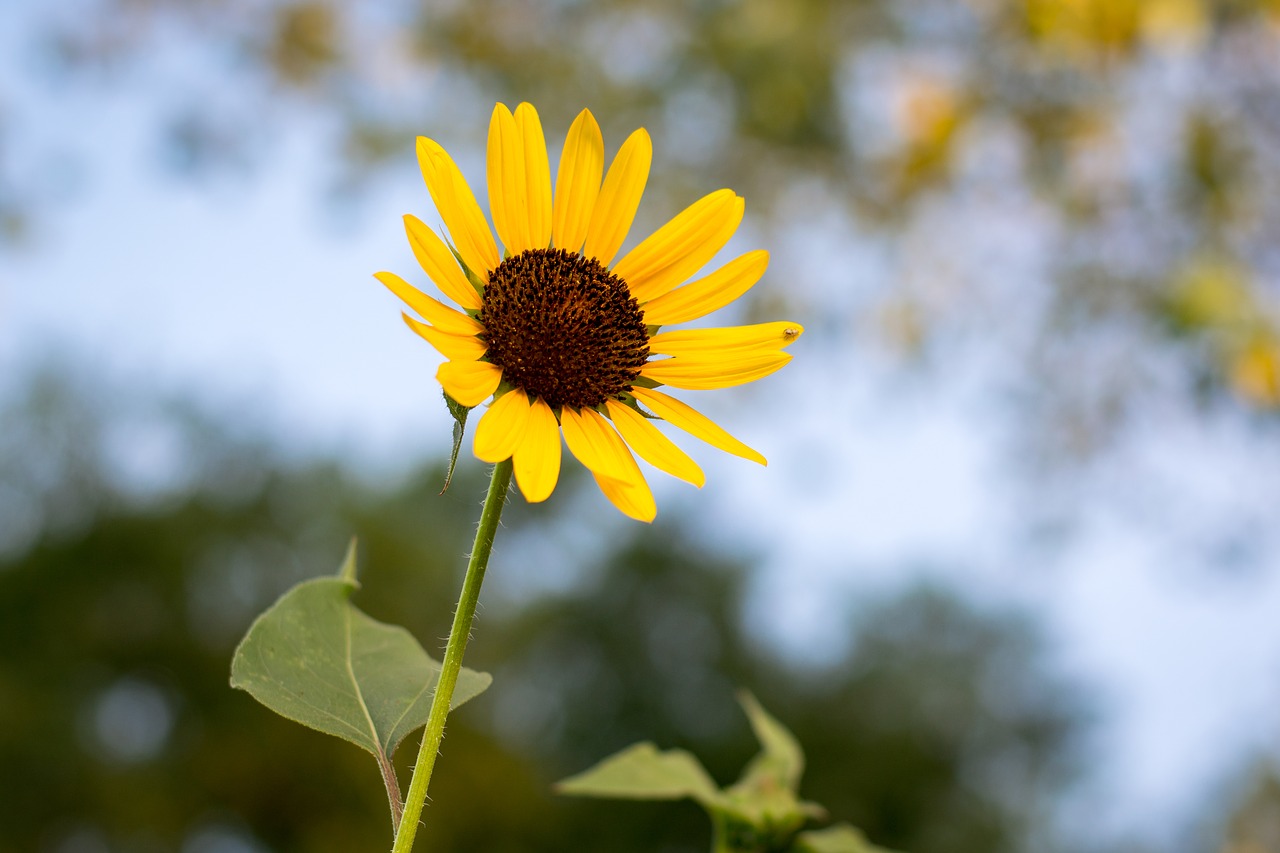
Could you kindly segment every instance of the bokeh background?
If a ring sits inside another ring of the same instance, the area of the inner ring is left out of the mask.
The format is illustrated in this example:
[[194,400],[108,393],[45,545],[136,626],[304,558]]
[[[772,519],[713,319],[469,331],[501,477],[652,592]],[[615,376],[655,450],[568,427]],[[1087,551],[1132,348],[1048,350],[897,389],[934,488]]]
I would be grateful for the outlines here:
[[884,845],[922,853],[1066,851],[1280,851],[1280,541],[1280,5],[1272,0],[371,0],[358,4],[289,0],[8,0],[0,6],[0,851],[242,853],[383,849],[390,833],[375,765],[355,748],[285,722],[227,686],[230,652],[252,618],[293,582],[336,569],[349,535],[361,537],[362,608],[440,649],[486,473],[465,455],[451,491],[439,496],[450,432],[429,349],[401,326],[395,301],[370,275],[387,268],[420,280],[399,223],[406,211],[438,224],[413,160],[414,135],[439,139],[482,187],[484,136],[494,101],[536,103],[555,159],[571,118],[585,105],[601,120],[610,154],[637,125],[654,135],[655,169],[631,242],[702,194],[727,185],[748,198],[747,222],[729,251],[768,247],[773,266],[750,298],[715,323],[785,316],[807,325],[791,367],[750,387],[693,400],[770,458],[768,470],[692,447],[709,474],[702,492],[653,476],[660,516],[651,528],[621,518],[571,464],[552,501],[507,509],[467,663],[495,673],[495,687],[452,718],[422,846],[453,851],[705,851],[710,829],[694,806],[563,801],[548,785],[641,738],[693,750],[726,783],[754,750],[733,691],[746,686],[799,735],[811,758],[803,792]]

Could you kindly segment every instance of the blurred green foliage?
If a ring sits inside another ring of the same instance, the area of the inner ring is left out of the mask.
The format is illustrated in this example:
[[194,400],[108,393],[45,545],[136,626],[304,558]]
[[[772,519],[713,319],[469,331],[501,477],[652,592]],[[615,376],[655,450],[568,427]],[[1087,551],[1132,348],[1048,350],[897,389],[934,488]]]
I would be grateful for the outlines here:
[[828,822],[829,815],[821,805],[800,799],[799,792],[805,761],[801,746],[783,724],[771,716],[749,693],[739,693],[739,700],[761,747],[733,785],[718,788],[696,757],[683,750],[659,751],[652,742],[642,742],[606,758],[590,769],[557,783],[556,790],[566,795],[635,800],[693,800],[706,810],[714,828],[713,853],[816,853],[889,853],[880,848],[873,848],[857,830],[846,823],[815,830],[804,828],[813,821]]
[[[1190,408],[1227,402],[1267,414],[1280,409],[1280,317],[1274,235],[1280,232],[1280,89],[1275,83],[1280,4],[1273,0],[798,0],[606,0],[337,3],[289,0],[104,0],[65,14],[32,14],[31,44],[58,76],[148,97],[148,65],[165,45],[207,69],[204,88],[156,97],[171,164],[184,171],[265,161],[298,106],[334,124],[334,181],[350,192],[408,157],[420,132],[477,153],[492,101],[534,100],[552,143],[582,105],[594,109],[612,145],[639,124],[651,128],[660,148],[646,224],[714,183],[746,193],[753,223],[777,238],[825,236],[818,258],[833,291],[810,289],[809,270],[774,266],[788,296],[822,318],[813,336],[873,332],[911,359],[950,365],[957,328],[998,342],[1036,399],[1037,435],[1068,460],[1095,449],[1129,410],[1154,399],[1145,357],[1169,355],[1182,377],[1170,391]],[[226,687],[229,652],[252,618],[293,582],[329,571],[349,533],[360,534],[368,573],[359,605],[382,620],[408,625],[429,650],[446,625],[480,488],[472,465],[442,499],[435,469],[372,486],[329,462],[302,462],[189,408],[39,382],[0,418],[0,851],[167,850],[225,836],[247,850],[330,851],[377,848],[387,836],[380,784],[359,751],[279,720]],[[731,697],[743,685],[793,727],[811,757],[805,791],[885,845],[922,852],[1023,850],[1081,759],[1073,749],[1083,719],[1079,692],[1045,675],[1043,652],[1029,625],[930,589],[848,610],[846,649],[818,671],[772,655],[742,606],[750,566],[704,550],[698,533],[667,519],[643,536],[600,542],[589,525],[524,507],[509,513],[493,574],[580,576],[581,581],[484,614],[468,662],[495,673],[496,687],[452,720],[424,843],[444,850],[705,850],[706,828],[694,807],[572,803],[551,797],[548,784],[642,738],[695,751],[718,781],[728,781],[752,749]],[[48,189],[15,161],[25,118],[0,101],[0,242],[28,240]],[[894,260],[869,299],[837,312],[813,308],[865,285],[840,252],[851,234]],[[1231,853],[1268,844],[1273,785],[1242,806]],[[1024,239],[1034,247],[1036,264],[999,251]],[[992,240],[960,225],[1004,221]],[[547,561],[575,542],[571,571]]]
[[[796,255],[813,260],[812,232],[827,240],[817,259],[839,293],[859,292],[855,315],[830,315],[815,334],[874,334],[918,363],[950,362],[960,330],[1005,350],[1033,427],[1053,456],[1069,459],[1103,446],[1130,413],[1172,398],[1189,411],[1224,403],[1267,413],[1280,409],[1280,305],[1273,235],[1280,231],[1280,88],[1274,84],[1280,47],[1280,6],[1273,0],[786,0],[562,0],[558,2],[385,0],[353,6],[315,0],[105,0],[76,15],[32,15],[33,38],[51,67],[146,94],[143,73],[160,45],[182,40],[186,63],[206,70],[204,87],[161,109],[175,163],[184,169],[264,160],[273,134],[301,115],[320,116],[336,130],[334,179],[347,192],[411,156],[413,136],[428,133],[456,151],[482,151],[487,114],[494,100],[536,102],[553,143],[580,107],[591,106],[613,144],[640,124],[652,130],[659,154],[642,227],[711,186],[732,186],[751,200],[751,225],[800,240]],[[1250,337],[1225,346],[1217,315],[1189,315],[1178,303],[1179,287],[1208,256],[1233,270],[1238,309],[1252,315]],[[858,270],[841,268],[844,241],[877,247],[890,279],[867,290]],[[1116,370],[1079,370],[1104,338],[1145,354]],[[826,294],[801,287],[810,271],[798,264],[772,271],[801,309],[822,303]],[[18,208],[0,214],[14,234],[25,232]],[[1172,365],[1181,380],[1167,381],[1153,363]],[[31,196],[12,173],[13,199]],[[0,150],[0,176],[15,172]]]
[[[227,685],[230,653],[252,618],[294,582],[330,571],[350,532],[361,534],[363,588],[355,601],[375,618],[407,625],[429,650],[447,624],[481,485],[477,466],[464,466],[448,494],[437,495],[443,471],[431,468],[384,486],[362,484],[326,462],[291,462],[185,407],[152,407],[147,447],[175,446],[183,474],[140,490],[137,458],[121,479],[122,447],[109,436],[123,425],[138,440],[141,402],[107,389],[79,388],[46,377],[0,418],[0,669],[0,852],[199,850],[198,840],[221,839],[233,850],[342,851],[377,849],[390,839],[382,788],[373,764],[360,750],[277,717]],[[694,751],[719,783],[731,780],[755,747],[734,700],[735,687],[751,689],[792,728],[810,756],[804,792],[888,847],[945,853],[1014,851],[1047,832],[1043,809],[1075,775],[1085,707],[1079,690],[1048,673],[1038,635],[1020,618],[975,609],[941,590],[922,589],[882,601],[837,607],[845,645],[824,655],[822,666],[778,657],[760,638],[743,605],[750,566],[706,551],[697,532],[672,524],[601,537],[596,516],[555,520],[517,502],[508,513],[467,663],[494,672],[495,686],[452,717],[421,843],[425,849],[468,851],[701,851],[709,845],[706,819],[690,804],[587,803],[554,797],[549,785],[642,738]],[[578,580],[517,592],[532,579],[565,572]]]

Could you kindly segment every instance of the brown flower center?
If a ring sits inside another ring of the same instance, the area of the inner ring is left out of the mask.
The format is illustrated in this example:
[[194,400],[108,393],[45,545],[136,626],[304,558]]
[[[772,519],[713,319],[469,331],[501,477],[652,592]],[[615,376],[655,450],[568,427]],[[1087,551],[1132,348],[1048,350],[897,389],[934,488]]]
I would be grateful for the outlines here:
[[484,338],[488,346],[487,358],[503,370],[503,379],[532,396],[540,396],[553,408],[569,405],[578,408],[593,408],[629,389],[649,355],[648,336],[639,304],[631,295],[627,284],[594,259],[560,249],[532,249],[505,259],[491,272],[479,317],[485,328]]

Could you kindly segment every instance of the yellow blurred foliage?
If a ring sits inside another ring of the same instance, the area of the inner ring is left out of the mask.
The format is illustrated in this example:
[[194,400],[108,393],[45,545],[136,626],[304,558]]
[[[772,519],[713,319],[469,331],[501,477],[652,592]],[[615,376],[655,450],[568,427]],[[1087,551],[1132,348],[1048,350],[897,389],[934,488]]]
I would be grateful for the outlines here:
[[895,111],[894,119],[897,130],[910,146],[923,146],[934,147],[945,144],[961,121],[961,98],[954,87],[937,78],[919,75],[905,81]]
[[1091,53],[1096,49],[1129,47],[1138,31],[1141,0],[1026,0],[1027,22],[1032,34],[1070,54]]
[[1157,45],[1171,47],[1196,47],[1202,43],[1210,28],[1209,10],[1203,0],[1148,0],[1142,4],[1141,29],[1144,37]]
[[1142,40],[1168,47],[1200,44],[1209,26],[1208,10],[1203,0],[1024,0],[1027,25],[1033,35],[1072,59],[1087,59],[1093,56],[1129,52]]
[[1257,313],[1256,301],[1245,272],[1240,267],[1225,259],[1217,257],[1198,257],[1186,264],[1174,277],[1170,305],[1174,319],[1181,325],[1193,331],[1239,332],[1249,325]]
[[1231,387],[1239,396],[1258,407],[1271,409],[1280,408],[1280,338],[1272,335],[1249,343],[1236,353],[1229,364],[1229,376]]
[[955,137],[964,125],[969,113],[964,93],[952,82],[930,74],[913,74],[902,79],[895,94],[890,118],[895,136],[900,142],[892,160],[891,168],[897,175],[897,191],[905,196],[947,175],[951,164]]
[[1230,387],[1244,401],[1261,408],[1280,408],[1280,319],[1273,307],[1264,301],[1241,267],[1221,258],[1201,258],[1192,261],[1175,277],[1169,308],[1174,321],[1190,334],[1207,338]]

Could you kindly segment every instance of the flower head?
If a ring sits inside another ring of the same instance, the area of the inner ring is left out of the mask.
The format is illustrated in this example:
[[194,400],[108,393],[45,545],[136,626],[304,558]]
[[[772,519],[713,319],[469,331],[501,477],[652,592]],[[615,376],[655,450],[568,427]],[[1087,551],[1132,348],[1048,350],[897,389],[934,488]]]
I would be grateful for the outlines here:
[[489,126],[487,173],[490,210],[502,251],[460,169],[437,142],[419,137],[417,151],[423,176],[445,226],[451,246],[413,215],[404,217],[412,251],[431,280],[461,311],[446,305],[386,271],[376,276],[423,319],[403,315],[407,325],[447,357],[436,376],[451,398],[469,408],[494,398],[475,428],[474,455],[494,464],[511,457],[517,485],[529,502],[545,501],[558,481],[562,438],[614,505],[630,517],[649,522],[657,513],[653,497],[631,451],[661,470],[701,487],[705,479],[699,466],[653,424],[661,419],[727,452],[765,464],[765,458],[659,387],[699,390],[733,386],[767,376],[791,360],[782,350],[804,331],[792,322],[662,332],[660,327],[696,320],[734,301],[758,281],[768,264],[767,251],[750,251],[695,281],[686,283],[726,245],[743,218],[744,200],[727,188],[702,197],[615,262],[632,223],[648,177],[653,147],[642,128],[628,138],[605,173],[603,135],[589,110],[580,113],[568,132],[553,192],[547,150],[536,110],[525,102],[513,112],[498,103]]

